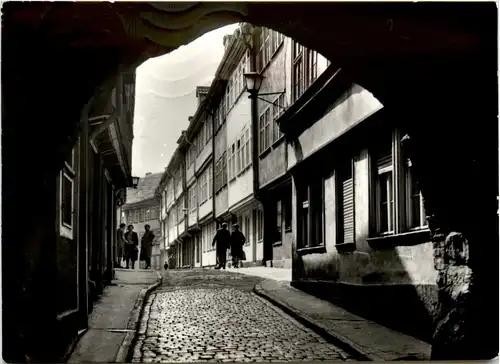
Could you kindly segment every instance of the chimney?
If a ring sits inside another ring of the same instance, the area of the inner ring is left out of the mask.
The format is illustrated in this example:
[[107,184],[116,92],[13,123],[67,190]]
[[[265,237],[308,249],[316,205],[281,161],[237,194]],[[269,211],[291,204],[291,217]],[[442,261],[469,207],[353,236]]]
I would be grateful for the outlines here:
[[188,119],[189,123],[191,123],[193,119],[193,116],[189,116]]
[[196,96],[198,100],[198,105],[199,105],[204,101],[208,94],[210,87],[208,86],[197,86],[196,89]]
[[152,174],[152,172],[148,172],[144,175],[147,176],[148,176]]

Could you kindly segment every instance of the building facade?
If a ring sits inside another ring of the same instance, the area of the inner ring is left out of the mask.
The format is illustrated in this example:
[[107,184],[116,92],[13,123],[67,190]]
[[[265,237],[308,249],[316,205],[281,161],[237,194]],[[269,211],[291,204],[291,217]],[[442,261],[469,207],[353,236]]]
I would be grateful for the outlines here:
[[[140,241],[145,231],[145,225],[148,224],[155,236],[152,249],[151,266],[154,269],[161,269],[163,264],[161,254],[163,241],[162,230],[160,224],[160,199],[154,194],[163,173],[146,173],[145,177],[139,179],[137,188],[131,188],[127,189],[127,202],[122,209],[122,222],[127,225],[133,225],[135,231],[138,235]],[[144,266],[144,263],[140,263],[141,267]]]
[[[435,285],[436,275],[422,197],[412,175],[411,161],[403,155],[399,142],[404,135],[376,98],[361,86],[349,82],[343,72],[332,66],[325,57],[274,31],[263,28],[253,28],[245,26],[224,39],[226,50],[214,80],[200,101],[197,112],[181,139],[179,150],[186,162],[188,229],[193,231],[195,247],[186,249],[193,266],[207,267],[215,265],[215,253],[210,244],[216,229],[223,222],[238,223],[247,238],[245,263],[293,268],[293,285],[317,294],[330,292],[327,298],[394,328],[427,340],[436,300]],[[252,100],[245,91],[243,73],[256,71],[264,76],[258,97]],[[211,125],[212,136],[199,137],[200,125]],[[213,166],[213,176],[204,177],[200,170],[210,165],[210,160]],[[244,40],[244,32],[252,31],[253,39],[250,47]],[[369,297],[374,304],[368,309],[360,303]],[[212,177],[213,189],[203,187]],[[211,197],[212,205],[199,213]],[[396,314],[398,304],[406,307]],[[165,198],[170,194],[166,184]]]
[[[37,232],[43,237],[43,254],[36,256],[36,248],[25,252],[30,263],[30,283],[25,288],[25,293],[17,305],[28,304],[32,309],[23,309],[19,306],[22,316],[10,315],[4,316],[4,333],[6,339],[19,345],[4,346],[3,356],[6,360],[18,362],[31,361],[64,361],[78,337],[88,326],[88,316],[92,311],[93,305],[113,278],[115,246],[115,232],[118,227],[117,209],[126,199],[126,188],[132,185],[131,170],[131,160],[135,80],[135,72],[119,74],[116,82],[97,92],[83,110],[80,117],[81,127],[76,144],[68,154],[56,178],[47,180],[47,192],[43,192],[46,203],[37,207],[43,211]],[[48,339],[43,338],[48,326],[52,329]],[[36,284],[36,277],[44,278]]]

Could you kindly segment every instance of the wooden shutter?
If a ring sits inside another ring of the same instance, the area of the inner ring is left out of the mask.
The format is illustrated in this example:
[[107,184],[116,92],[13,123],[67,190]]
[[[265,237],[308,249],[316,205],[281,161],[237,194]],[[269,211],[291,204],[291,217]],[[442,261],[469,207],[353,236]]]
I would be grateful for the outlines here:
[[389,149],[383,152],[378,154],[376,159],[377,163],[377,167],[379,170],[385,168],[391,167],[392,165],[392,151],[393,150]]
[[352,165],[350,161],[339,173],[339,186],[341,190],[341,206],[342,222],[341,220],[342,231],[340,235],[340,242],[347,243],[355,243],[354,204],[354,189],[352,171]]

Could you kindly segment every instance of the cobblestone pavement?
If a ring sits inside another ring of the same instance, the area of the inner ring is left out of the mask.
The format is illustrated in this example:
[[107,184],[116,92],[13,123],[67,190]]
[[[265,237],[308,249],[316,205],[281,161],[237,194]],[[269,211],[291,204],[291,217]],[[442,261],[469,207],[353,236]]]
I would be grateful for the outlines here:
[[292,361],[351,360],[348,354],[328,342],[265,300],[255,295],[251,290],[259,279],[238,274],[214,271],[192,271],[170,271],[165,278],[165,284],[150,296],[146,305],[133,352],[132,362],[158,362],[162,363],[175,362],[269,362]]

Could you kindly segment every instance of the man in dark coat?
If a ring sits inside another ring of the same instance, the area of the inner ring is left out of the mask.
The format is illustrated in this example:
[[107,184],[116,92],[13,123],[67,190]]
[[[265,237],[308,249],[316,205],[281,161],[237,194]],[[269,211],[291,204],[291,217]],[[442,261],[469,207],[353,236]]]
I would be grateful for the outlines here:
[[137,233],[132,230],[134,229],[133,225],[129,225],[127,233],[125,233],[125,242],[124,246],[125,248],[124,253],[125,251],[126,268],[129,269],[129,261],[133,262],[132,263],[132,269],[134,269],[135,261],[137,260],[138,244],[138,237]]
[[146,265],[145,269],[150,269],[151,267],[151,263],[152,247],[155,236],[153,232],[150,229],[150,225],[146,223],[145,228],[145,232],[141,240],[141,258],[145,261]]
[[126,225],[123,223],[121,223],[119,228],[116,233],[116,237],[115,246],[116,247],[115,254],[115,267],[119,267],[120,268],[122,267],[121,262],[124,256],[124,251],[125,239],[124,235],[125,233],[125,229]]
[[243,252],[243,246],[246,240],[244,235],[239,229],[239,225],[234,223],[233,227],[234,229],[231,235],[230,242],[232,259],[234,268],[238,268],[239,267]]
[[227,229],[227,224],[223,222],[222,228],[218,230],[213,240],[212,246],[217,244],[216,248],[217,264],[216,269],[226,268],[226,259],[227,249],[229,248],[230,238],[230,233]]

